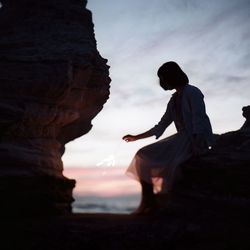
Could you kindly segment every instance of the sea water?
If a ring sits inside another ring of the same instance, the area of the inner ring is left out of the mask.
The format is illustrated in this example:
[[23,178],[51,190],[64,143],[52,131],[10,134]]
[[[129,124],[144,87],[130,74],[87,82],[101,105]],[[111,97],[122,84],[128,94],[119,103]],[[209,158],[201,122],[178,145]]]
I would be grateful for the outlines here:
[[75,196],[74,198],[75,200],[72,205],[73,207],[73,213],[111,213],[128,214],[135,210],[138,206],[140,202],[140,197],[139,193],[138,195],[132,194],[134,195],[118,196],[112,196],[108,197],[98,196]]

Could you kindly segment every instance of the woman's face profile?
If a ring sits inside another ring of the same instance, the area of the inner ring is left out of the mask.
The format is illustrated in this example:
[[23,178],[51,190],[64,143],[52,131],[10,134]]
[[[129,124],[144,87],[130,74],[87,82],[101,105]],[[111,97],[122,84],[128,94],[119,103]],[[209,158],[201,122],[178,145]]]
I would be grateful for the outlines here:
[[160,75],[159,78],[160,86],[165,90],[170,90],[174,89],[174,88],[170,81],[167,81],[166,76],[162,75]]

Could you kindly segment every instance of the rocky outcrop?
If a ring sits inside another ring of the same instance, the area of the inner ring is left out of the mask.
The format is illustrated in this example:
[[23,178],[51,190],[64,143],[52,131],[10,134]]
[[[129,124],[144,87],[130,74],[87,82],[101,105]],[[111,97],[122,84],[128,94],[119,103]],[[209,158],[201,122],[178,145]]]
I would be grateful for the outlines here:
[[246,119],[246,120],[242,127],[241,126],[241,130],[243,130],[250,129],[250,105],[243,107],[242,110],[243,112],[242,113],[243,117],[247,118]]
[[183,175],[180,181],[176,185],[173,192],[167,197],[159,197],[163,206],[167,209],[171,207],[176,210],[187,211],[194,216],[203,213],[203,217],[208,217],[212,214],[218,214],[230,212],[237,213],[242,213],[250,208],[250,187],[249,183],[250,175],[250,129],[249,125],[250,117],[250,106],[243,107],[243,115],[246,119],[245,123],[239,130],[230,132],[216,136],[215,144],[209,152],[209,153],[198,158],[191,159],[182,165]]
[[0,8],[0,111],[1,115],[0,124],[0,195],[5,205],[1,205],[1,211],[10,212],[12,207],[14,212],[27,213],[63,213],[71,211],[72,193],[75,181],[62,176],[63,164],[61,157],[64,152],[64,145],[68,142],[85,134],[92,128],[91,121],[101,110],[109,95],[109,86],[110,80],[108,70],[107,61],[100,56],[96,48],[91,12],[86,9],[86,1],[74,0],[43,0],[39,1],[25,0],[1,0],[2,8]]

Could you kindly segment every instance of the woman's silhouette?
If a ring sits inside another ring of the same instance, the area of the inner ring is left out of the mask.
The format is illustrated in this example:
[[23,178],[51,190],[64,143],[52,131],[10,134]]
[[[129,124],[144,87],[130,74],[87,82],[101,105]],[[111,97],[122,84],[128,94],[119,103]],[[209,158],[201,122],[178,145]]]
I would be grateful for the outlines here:
[[213,138],[211,125],[205,109],[205,105],[202,92],[196,87],[189,84],[189,80],[187,76],[182,70],[176,62],[167,62],[160,67],[157,73],[159,78],[160,86],[165,90],[176,90],[169,101],[165,112],[158,124],[151,129],[141,134],[135,135],[127,135],[122,138],[128,142],[149,137],[155,135],[157,140],[161,136],[167,127],[174,122],[178,133],[146,146],[137,151],[126,172],[141,183],[142,189],[142,195],[141,204],[135,212],[135,214],[144,214],[151,213],[155,208],[155,196],[154,191],[157,185],[157,181],[161,180],[160,193],[168,193],[171,189],[180,172],[179,165],[194,155],[199,155],[205,153],[212,144]]

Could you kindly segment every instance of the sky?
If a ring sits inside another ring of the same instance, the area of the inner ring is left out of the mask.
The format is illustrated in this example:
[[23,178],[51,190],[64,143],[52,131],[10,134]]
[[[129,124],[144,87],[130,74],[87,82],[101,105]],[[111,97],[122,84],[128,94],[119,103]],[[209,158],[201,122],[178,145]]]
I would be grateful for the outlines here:
[[106,166],[99,168],[88,167],[83,168],[79,167],[80,168],[66,168],[64,171],[64,175],[68,177],[68,178],[77,179],[77,184],[74,189],[74,193],[76,197],[83,196],[99,196],[105,197],[134,195],[140,193],[140,187],[137,182],[129,179],[124,173],[124,168],[120,167],[111,168]]
[[[75,167],[84,168],[102,167],[117,168],[121,167],[125,170],[137,150],[143,146],[156,142],[155,137],[128,143],[121,139],[125,134],[136,134],[144,132],[158,123],[165,110],[173,91],[165,91],[158,85],[157,70],[165,61],[176,61],[188,76],[191,84],[200,88],[205,97],[206,109],[212,125],[214,133],[222,133],[239,129],[244,121],[241,110],[243,106],[249,105],[250,85],[250,0],[244,0],[177,0],[173,1],[169,0],[89,0],[87,8],[92,11],[98,50],[103,57],[107,59],[110,67],[111,87],[110,97],[103,109],[92,121],[93,127],[89,133],[67,144],[63,159],[65,168],[71,168]],[[160,139],[177,132],[172,124]]]
[[[200,88],[205,96],[206,109],[211,121],[214,133],[222,133],[240,128],[244,121],[241,110],[243,106],[249,104],[250,88],[250,1],[242,0],[212,0],[208,1],[194,0],[150,0],[125,0],[108,1],[98,0],[89,0],[87,7],[92,11],[98,50],[104,58],[107,58],[110,67],[111,87],[110,97],[103,109],[93,120],[93,129],[87,134],[66,145],[66,153],[63,157],[65,167],[89,167],[105,164],[111,159],[115,159],[115,165],[127,167],[135,152],[142,146],[156,141],[154,137],[134,142],[126,143],[121,138],[126,134],[135,134],[143,132],[155,125],[164,113],[167,103],[173,92],[166,92],[159,87],[156,71],[164,62],[172,60],[177,62],[188,76],[191,84]],[[162,138],[176,132],[172,124],[165,132]]]

